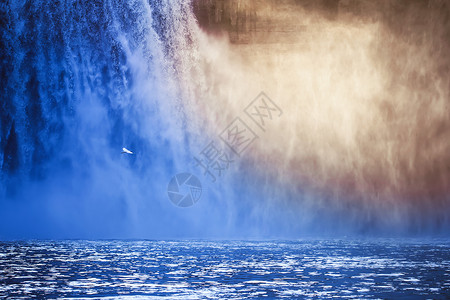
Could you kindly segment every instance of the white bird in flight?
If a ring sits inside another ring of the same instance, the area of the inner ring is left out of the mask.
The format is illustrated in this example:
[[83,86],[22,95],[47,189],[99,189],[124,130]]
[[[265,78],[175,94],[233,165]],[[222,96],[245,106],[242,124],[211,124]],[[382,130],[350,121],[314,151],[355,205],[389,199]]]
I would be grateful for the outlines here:
[[123,153],[129,154],[133,154],[133,152],[125,148],[122,148],[122,150],[121,154],[125,154]]

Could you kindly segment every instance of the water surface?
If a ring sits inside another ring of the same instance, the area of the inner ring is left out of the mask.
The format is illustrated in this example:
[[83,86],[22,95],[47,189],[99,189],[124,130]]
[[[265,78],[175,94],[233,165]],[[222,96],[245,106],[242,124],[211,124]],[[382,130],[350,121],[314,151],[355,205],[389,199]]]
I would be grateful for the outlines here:
[[435,240],[429,241],[384,239],[380,240],[311,240],[289,241],[80,241],[43,241],[1,242],[0,247],[0,297],[23,298],[37,297],[54,298],[115,298],[226,299],[249,298],[369,298],[448,299],[450,295],[450,244],[448,240]]

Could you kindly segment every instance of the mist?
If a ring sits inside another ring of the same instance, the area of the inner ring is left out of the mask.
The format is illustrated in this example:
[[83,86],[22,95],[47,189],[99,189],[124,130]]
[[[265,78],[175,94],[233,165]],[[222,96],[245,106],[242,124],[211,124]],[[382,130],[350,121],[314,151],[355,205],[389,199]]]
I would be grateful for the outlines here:
[[[318,1],[213,1],[136,1],[79,4],[71,1],[59,4],[34,1],[8,1],[1,7],[2,33],[0,160],[1,165],[0,204],[0,238],[292,238],[327,235],[429,235],[448,234],[450,218],[450,120],[449,5],[442,1]],[[194,158],[211,140],[221,144],[219,134],[238,116],[259,136],[216,182],[212,182],[196,164]],[[168,199],[167,186],[173,175],[189,171],[201,179],[203,190],[199,202],[188,208],[175,207]],[[245,115],[244,110],[262,91],[282,110],[282,114],[270,121],[263,132]],[[132,150],[135,156],[120,155],[122,147]]]

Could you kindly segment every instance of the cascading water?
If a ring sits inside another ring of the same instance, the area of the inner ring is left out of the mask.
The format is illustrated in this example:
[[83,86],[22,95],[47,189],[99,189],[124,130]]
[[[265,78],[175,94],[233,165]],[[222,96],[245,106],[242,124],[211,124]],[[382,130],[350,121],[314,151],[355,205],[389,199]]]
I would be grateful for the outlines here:
[[[74,225],[76,234],[77,221],[112,224],[135,218],[143,205],[149,212],[148,219],[156,218],[155,209],[160,209],[168,179],[186,161],[189,150],[189,133],[184,130],[187,121],[183,109],[182,94],[175,80],[178,76],[176,51],[194,51],[195,21],[188,1],[93,1],[89,2],[71,1],[53,2],[37,1],[8,1],[2,4],[2,33],[1,140],[0,160],[2,172],[2,234],[20,229],[23,223],[10,220],[7,215],[14,211],[35,216],[37,224],[30,226],[46,231],[47,226],[59,226],[58,220],[50,220],[56,215]],[[121,156],[120,150],[124,146],[134,150],[135,156]],[[113,225],[114,234],[123,234],[123,230]]]
[[[0,129],[0,237],[263,237],[321,233],[410,232],[443,232],[450,221],[448,151],[449,92],[446,29],[447,6],[439,2],[424,8],[421,3],[406,5],[390,2],[367,5],[367,16],[354,18],[343,13],[341,19],[330,20],[309,6],[288,1],[275,5],[273,1],[261,1],[259,6],[243,1],[218,2],[222,8],[207,1],[162,0],[59,1],[55,2],[7,0],[0,5],[1,36]],[[254,126],[258,141],[242,156],[234,156],[230,170],[217,182],[211,183],[193,159],[211,141],[220,143],[219,134],[237,117],[245,118],[244,109],[263,90],[285,113],[263,132]],[[186,209],[177,208],[168,200],[167,187],[173,175],[190,171],[200,177],[203,187],[200,203]],[[206,23],[230,21],[229,35],[203,33],[193,9],[200,3],[213,11]],[[418,34],[404,29],[381,11],[406,10],[401,20],[417,29]],[[424,11],[429,21],[421,24],[419,11]],[[122,146],[132,150],[134,155],[121,155]]]
[[0,10],[0,298],[155,299],[351,298],[366,299],[449,299],[450,288],[450,156],[450,1],[432,0],[276,0],[2,0]]

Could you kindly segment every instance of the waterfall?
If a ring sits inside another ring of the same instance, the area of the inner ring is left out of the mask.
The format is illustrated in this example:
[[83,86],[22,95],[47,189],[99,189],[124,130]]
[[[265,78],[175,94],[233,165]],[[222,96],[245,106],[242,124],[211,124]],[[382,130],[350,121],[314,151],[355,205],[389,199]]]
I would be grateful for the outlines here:
[[[158,0],[54,1],[4,0],[0,9],[0,237],[150,237],[260,237],[325,233],[412,233],[445,231],[449,222],[449,114],[448,5],[443,2],[399,4],[394,1],[372,4],[361,1],[281,1],[218,1]],[[194,206],[181,208],[173,204],[167,189],[176,187],[179,178],[193,178],[199,200]],[[210,145],[230,159],[226,170],[213,180],[196,158]],[[231,151],[224,139],[224,131],[241,122],[252,133],[251,143],[243,153]],[[253,119],[248,107],[263,95],[276,113],[264,129]],[[121,154],[123,147],[132,151],[133,155]]]
[[[31,209],[32,202],[47,208],[35,213],[45,219],[46,209],[57,210],[48,215],[61,214],[61,219],[74,217],[72,213],[94,220],[100,208],[111,211],[102,218],[135,218],[137,199],[154,203],[145,205],[163,205],[168,178],[187,162],[189,150],[189,136],[182,92],[178,83],[182,74],[179,52],[195,51],[196,22],[188,1],[113,1],[6,1],[1,6],[2,35],[1,98],[0,157],[2,205],[24,212]],[[127,157],[119,154],[123,146],[133,150],[136,155]],[[87,211],[93,209],[92,215]]]

